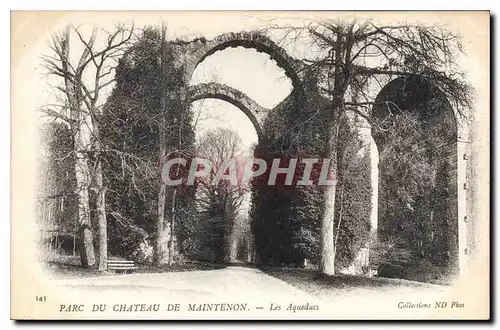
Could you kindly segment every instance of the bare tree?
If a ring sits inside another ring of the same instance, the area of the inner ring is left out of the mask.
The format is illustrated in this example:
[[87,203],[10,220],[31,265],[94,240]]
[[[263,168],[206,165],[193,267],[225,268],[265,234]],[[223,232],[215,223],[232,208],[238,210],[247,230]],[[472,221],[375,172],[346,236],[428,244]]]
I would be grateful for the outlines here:
[[[428,81],[442,92],[461,116],[467,116],[472,105],[472,88],[466,83],[464,75],[456,66],[456,56],[463,51],[459,36],[440,26],[426,26],[403,23],[398,25],[379,26],[371,22],[322,21],[318,24],[312,24],[302,28],[292,27],[278,28],[282,30],[288,30],[287,36],[296,39],[309,39],[319,50],[316,57],[306,60],[308,70],[315,73],[319,78],[320,89],[331,100],[324,110],[329,112],[327,127],[329,137],[325,143],[324,153],[330,160],[329,176],[335,176],[337,172],[337,154],[341,119],[347,111],[354,112],[369,122],[374,130],[382,130],[384,126],[370,117],[370,110],[375,104],[373,89],[382,87],[389,81],[397,77],[405,77],[417,75]],[[322,217],[321,244],[321,271],[326,274],[334,274],[334,241],[334,218],[336,186],[328,186],[324,195],[324,212]],[[396,109],[397,105],[385,102],[389,114]]]
[[[162,23],[161,28],[160,53],[160,83],[161,87],[160,104],[160,110],[158,126],[159,132],[159,158],[162,162],[166,161],[169,157],[182,154],[186,151],[182,150],[182,122],[176,125],[168,124],[169,119],[173,116],[173,111],[176,106],[182,107],[179,102],[180,98],[180,87],[176,82],[176,76],[177,72],[173,65],[173,62],[166,38],[167,27],[165,23]],[[168,265],[172,265],[174,261],[174,256],[177,252],[177,248],[175,242],[175,225],[177,212],[176,208],[177,196],[177,187],[172,187],[170,205],[167,206],[167,187],[164,181],[160,180],[158,195],[158,215],[156,221],[156,225],[157,233],[155,243],[155,256],[154,261],[157,266],[163,264],[166,259]],[[167,207],[170,207],[170,219],[166,220]],[[180,169],[177,166],[177,176]],[[177,105],[173,104],[177,101]]]
[[[159,157],[160,161],[166,160],[167,152],[166,122],[166,107],[167,97],[165,89],[165,81],[166,70],[165,55],[166,29],[165,25],[162,25],[161,30],[160,63],[160,68],[162,92],[160,100],[160,107],[163,112],[160,117],[159,132]],[[158,198],[158,215],[156,221],[156,232],[155,247],[154,262],[158,267],[162,262],[164,251],[163,243],[164,237],[165,208],[166,204],[166,183],[161,180],[159,185]]]
[[[208,131],[200,140],[198,147],[198,152],[199,156],[211,161],[212,165],[209,176],[198,179],[198,196],[197,200],[201,211],[207,214],[207,218],[211,218],[212,221],[217,224],[215,229],[216,235],[216,253],[216,262],[229,262],[236,259],[238,247],[236,243],[237,239],[236,234],[237,227],[236,222],[247,188],[241,184],[241,167],[238,160],[241,155],[240,148],[241,140],[237,133],[231,130],[219,128],[213,131]],[[226,170],[231,171],[235,171],[235,176],[236,182],[229,182],[223,179],[218,182],[214,182],[214,178],[222,171]],[[234,160],[234,168],[227,164],[230,160]]]
[[[94,187],[96,194],[96,209],[99,231],[99,270],[105,270],[107,266],[107,232],[105,202],[106,189],[104,185],[102,166],[102,154],[105,148],[100,139],[100,131],[102,111],[101,96],[105,89],[114,82],[114,68],[131,40],[133,36],[133,28],[122,24],[117,24],[112,32],[93,28],[91,35],[87,40],[84,36],[81,27],[68,26],[63,33],[53,36],[50,46],[52,53],[43,57],[44,65],[50,75],[61,79],[63,84],[56,87],[58,91],[62,92],[65,98],[60,104],[51,104],[40,109],[45,113],[67,123],[72,131],[74,148],[75,170],[77,184],[79,229],[83,247],[81,254],[82,266],[87,267],[95,266],[95,258],[90,218],[89,191],[93,175],[95,182]],[[72,63],[72,58],[79,49],[83,49],[76,64]],[[77,41],[71,41],[72,35]],[[98,45],[102,41],[104,45]]]

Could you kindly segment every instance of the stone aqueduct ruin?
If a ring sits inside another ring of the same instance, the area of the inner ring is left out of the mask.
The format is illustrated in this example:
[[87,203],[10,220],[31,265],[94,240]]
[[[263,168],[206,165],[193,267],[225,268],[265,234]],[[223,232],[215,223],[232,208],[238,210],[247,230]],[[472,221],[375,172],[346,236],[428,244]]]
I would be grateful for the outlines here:
[[[188,86],[181,92],[188,102],[204,99],[219,99],[230,103],[243,111],[253,124],[260,139],[264,121],[275,109],[266,109],[242,92],[229,86],[217,83],[209,83],[189,86],[190,81],[196,67],[206,58],[216,52],[233,47],[239,47],[250,48],[268,54],[285,73],[292,82],[293,90],[287,98],[295,98],[300,102],[307,99],[309,95],[307,87],[311,85],[309,78],[305,73],[303,63],[289,56],[287,52],[270,39],[258,33],[252,32],[222,34],[212,40],[199,39],[191,42],[174,43],[174,52],[175,66],[184,68],[184,86]],[[452,239],[456,241],[453,253],[461,273],[465,270],[474,251],[474,244],[477,238],[474,228],[471,181],[471,143],[469,133],[469,125],[450,106],[448,110],[453,119],[453,135],[456,140],[452,147],[456,153],[456,167],[453,172],[451,187],[456,187],[456,193],[452,202],[456,219],[453,220],[457,235]],[[378,225],[379,196],[378,191],[380,177],[379,172],[379,165],[373,160],[371,165],[372,191],[372,203],[371,218],[373,227]],[[360,129],[360,133],[369,139],[371,151],[377,153],[377,149],[382,147],[376,136],[372,136],[370,127],[364,124]],[[373,99],[383,98],[383,91],[392,88],[398,88],[398,77],[385,86]]]

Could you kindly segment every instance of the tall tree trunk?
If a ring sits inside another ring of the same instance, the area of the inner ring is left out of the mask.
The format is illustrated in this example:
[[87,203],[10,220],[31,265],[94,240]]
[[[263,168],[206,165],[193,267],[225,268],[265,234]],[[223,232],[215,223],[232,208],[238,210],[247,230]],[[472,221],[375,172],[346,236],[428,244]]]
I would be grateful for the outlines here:
[[342,186],[341,188],[339,205],[340,209],[339,211],[337,225],[334,242],[334,258],[335,260],[337,249],[337,244],[340,232],[340,230],[343,214],[343,209],[344,189],[344,182],[342,182]]
[[238,240],[236,236],[236,232],[235,234],[233,229],[233,234],[232,234],[230,239],[229,254],[229,261],[231,262],[237,260],[238,254]]
[[[254,249],[253,248],[252,239],[248,239],[246,243],[247,245],[247,258],[246,258],[248,263],[250,263],[254,261],[253,258],[254,253],[253,252]],[[253,234],[251,237],[253,238]]]
[[[159,267],[163,262],[165,253],[163,244],[164,238],[164,225],[165,215],[166,193],[166,184],[162,181],[160,181],[158,196],[158,207],[156,223],[156,237],[154,249],[154,264]],[[161,139],[160,146],[160,160],[161,158],[163,163],[165,155],[164,139]]]
[[[75,156],[75,169],[78,211],[78,232],[81,240],[80,259],[83,267],[93,267],[96,261],[94,251],[90,217],[89,195],[90,175],[88,160],[89,158],[88,153],[90,145],[90,128],[92,124],[89,119],[89,115],[82,111],[81,106],[81,90],[67,74],[64,78],[67,101],[70,110],[71,124],[71,129],[73,137],[73,145]],[[64,72],[70,72],[69,64],[70,52],[70,26],[65,29],[64,42],[61,47],[61,55],[64,59],[61,64]]]
[[80,252],[81,262],[83,267],[93,267],[96,261],[94,251],[90,217],[89,196],[89,190],[90,174],[88,164],[88,156],[86,150],[86,146],[83,141],[81,129],[80,131],[79,129],[75,137],[75,171],[77,190],[78,209],[79,229],[78,228],[81,241],[81,247]]
[[99,157],[95,173],[97,194],[96,207],[98,223],[99,235],[99,263],[98,267],[100,271],[105,271],[107,268],[107,259],[108,255],[107,240],[107,222],[105,206],[106,187],[104,187],[103,180],[102,166],[102,162]]
[[[168,265],[171,266],[174,262],[174,257],[176,253],[175,244],[175,228],[176,209],[176,205],[177,189],[174,187],[173,189],[171,205],[171,210],[170,229],[168,247],[169,256],[168,261]],[[177,167],[177,177],[179,172],[179,167]]]
[[[335,264],[334,230],[335,201],[336,193],[336,185],[330,185],[326,187],[324,195],[324,211],[322,219],[321,234],[321,256],[320,269],[323,274],[330,275],[334,275],[335,271],[334,262]],[[333,148],[329,156],[331,161],[328,173],[328,178],[335,178],[337,167],[336,153]]]
[[335,215],[336,193],[337,188],[336,184],[338,177],[338,159],[337,154],[340,122],[339,122],[341,107],[341,97],[335,97],[332,106],[327,134],[327,142],[325,148],[325,157],[330,160],[329,168],[327,175],[327,180],[334,180],[334,184],[325,186],[325,191],[323,195],[324,201],[324,210],[322,219],[321,234],[320,238],[321,252],[320,269],[323,274],[330,275],[334,275],[335,271],[335,242],[334,231]]
[[[168,245],[169,256],[168,263],[170,267],[174,263],[174,259],[175,255],[179,252],[176,243],[175,237],[176,233],[175,233],[177,210],[177,187],[173,187],[173,190],[171,204],[170,234]],[[178,149],[180,150],[182,146],[182,135],[183,123],[182,118],[179,122],[178,139]],[[176,179],[179,175],[180,171],[180,166],[176,166]],[[165,42],[163,38],[163,43]]]
[[165,62],[165,45],[166,31],[165,26],[162,26],[162,37],[160,51],[160,75],[162,90],[161,88],[160,105],[161,119],[159,127],[159,160],[161,165],[160,172],[160,179],[158,195],[158,204],[156,224],[156,238],[154,246],[154,263],[157,267],[163,264],[165,254],[163,240],[164,242],[164,238],[166,195],[166,185],[162,179],[163,164],[166,162],[166,149],[167,145],[166,130],[166,98],[165,81],[166,77]]
[[238,248],[238,228],[240,228],[240,224],[238,222],[240,217],[236,216],[235,216],[232,223],[228,224],[229,225],[228,236],[228,241],[227,243],[228,247],[227,262],[232,262],[236,260],[237,260]]
[[75,171],[78,207],[79,232],[81,243],[80,255],[81,261],[83,267],[92,267],[96,264],[93,242],[93,236],[91,226],[89,199],[90,174],[89,163],[89,157],[88,153],[90,145],[90,122],[88,116],[79,108],[78,95],[74,85],[68,80],[66,84],[68,99],[74,120],[72,129],[74,141],[75,161]]
[[94,143],[93,144],[93,148],[95,152],[96,161],[94,173],[96,198],[96,209],[98,225],[99,258],[98,270],[103,271],[107,270],[108,249],[107,246],[107,229],[106,206],[105,198],[107,189],[104,184],[102,162],[102,149],[103,149],[100,138],[100,124],[102,120],[100,111],[93,104],[91,113]]
[[[352,25],[351,28],[351,33],[346,36],[341,28],[336,33],[337,36],[332,54],[332,62],[334,66],[333,84],[332,95],[332,104],[330,116],[328,123],[327,140],[325,147],[325,155],[330,161],[330,165],[328,173],[328,178],[337,180],[338,158],[337,159],[340,122],[341,115],[344,110],[344,98],[347,86],[349,72],[345,71],[342,63],[348,63],[350,60],[350,54],[352,47]],[[335,275],[335,248],[334,225],[335,220],[336,184],[326,186],[324,197],[324,211],[322,219],[322,223],[320,240],[321,244],[321,251],[320,270],[327,275]],[[345,60],[341,59],[345,50]],[[345,48],[342,46],[347,39]],[[330,85],[330,78],[328,82]]]

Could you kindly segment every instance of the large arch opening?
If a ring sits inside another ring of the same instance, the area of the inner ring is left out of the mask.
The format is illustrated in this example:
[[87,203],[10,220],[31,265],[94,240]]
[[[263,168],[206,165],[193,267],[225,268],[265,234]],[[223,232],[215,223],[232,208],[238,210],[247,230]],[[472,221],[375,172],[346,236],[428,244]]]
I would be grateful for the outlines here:
[[252,49],[238,48],[230,48],[218,52],[208,57],[196,67],[189,82],[189,85],[217,83],[229,86],[244,93],[258,104],[265,108],[272,109],[285,99],[291,93],[293,88],[292,81],[280,67],[266,54],[259,53]]
[[[201,84],[190,86],[187,90],[187,98],[189,102],[194,102],[199,100],[216,99],[224,101],[232,105],[243,112],[246,116],[255,130],[257,136],[261,136],[262,127],[262,121],[268,110],[262,107],[243,93],[226,85],[215,83],[210,83],[208,84]],[[218,114],[219,120],[223,122],[225,120],[233,123],[238,115],[233,110],[229,110],[225,114],[220,112]],[[234,126],[244,129],[248,129],[248,126],[242,125],[238,125]],[[199,109],[200,114],[203,107],[203,102],[201,107]],[[240,124],[245,124],[245,121],[240,121]]]
[[458,265],[458,233],[457,210],[458,206],[457,185],[457,123],[451,106],[442,92],[428,80],[419,76],[400,77],[390,82],[379,92],[372,110],[372,117],[379,127],[373,131],[373,137],[377,145],[379,157],[378,230],[380,240],[390,240],[409,253],[409,260],[404,267],[397,263],[379,270],[381,276],[398,277],[427,281],[438,280],[451,277],[456,273]]
[[[224,50],[224,55],[231,54],[231,48],[238,48],[239,54],[244,48],[247,55],[251,49],[261,53],[267,54],[275,64],[290,80],[294,90],[300,91],[303,89],[299,75],[300,68],[300,62],[290,57],[284,49],[280,47],[268,37],[257,32],[242,32],[240,33],[230,33],[221,35],[210,41],[199,41],[194,44],[195,49],[190,56],[189,62],[186,68],[186,80],[190,82],[197,67],[209,57],[220,51]],[[255,56],[245,56],[245,61],[244,66],[248,65],[247,61],[253,57],[256,58]],[[241,65],[235,72],[241,71]],[[220,53],[215,55],[220,57]],[[227,55],[223,57],[227,60]]]
[[[297,61],[288,56],[286,52],[269,39],[257,33],[230,33],[218,37],[211,41],[196,41],[191,47],[185,69],[185,77],[187,96],[187,100],[199,108],[199,113],[206,115],[215,114],[216,121],[209,125],[210,129],[217,127],[227,127],[238,132],[243,141],[244,147],[243,153],[252,156],[254,152],[254,147],[262,137],[263,126],[270,112],[291,97],[301,95],[302,86],[301,81],[297,73]],[[246,193],[240,208],[239,217],[233,221],[233,229],[235,224],[243,229],[236,240],[240,242],[238,250],[246,250],[245,262],[253,262],[255,257],[254,239],[250,227],[249,207],[251,198],[250,188]],[[248,131],[254,131],[256,138],[252,141]],[[242,113],[247,118],[241,117]],[[301,101],[305,97],[299,97]]]
[[[250,220],[248,216],[250,203],[250,191],[246,187],[234,186],[227,187],[228,182],[213,186],[201,183],[197,185],[196,201],[199,206],[198,210],[200,230],[196,236],[202,250],[209,251],[213,250],[213,259],[210,258],[204,261],[231,263],[253,262],[253,241],[250,231]],[[232,158],[238,165],[244,159],[252,156],[252,151],[259,139],[254,125],[246,114],[247,108],[239,109],[241,102],[205,95],[206,97],[192,102],[192,107],[196,124],[195,129],[197,152],[197,156],[214,161],[214,170],[218,173],[221,164]],[[208,177],[213,180],[213,173]],[[231,116],[227,116],[229,112]]]
[[[206,132],[214,128],[222,128],[233,129],[238,126],[243,127],[238,132],[242,141],[242,147],[246,150],[251,150],[258,141],[259,137],[257,129],[246,113],[238,105],[224,99],[215,97],[207,97],[193,100],[191,104],[193,109],[195,130],[197,139]],[[228,113],[233,114],[228,118],[224,116]]]

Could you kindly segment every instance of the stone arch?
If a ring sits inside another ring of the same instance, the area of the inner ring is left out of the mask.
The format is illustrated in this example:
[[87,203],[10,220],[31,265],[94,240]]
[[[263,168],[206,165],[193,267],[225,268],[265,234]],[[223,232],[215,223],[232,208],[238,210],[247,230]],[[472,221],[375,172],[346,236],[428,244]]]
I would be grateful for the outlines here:
[[191,103],[192,102],[203,99],[219,99],[227,102],[239,108],[251,121],[257,133],[258,138],[262,139],[262,124],[265,117],[270,110],[262,107],[244,93],[227,85],[216,83],[210,83],[206,84],[200,84],[188,87],[186,100]]
[[[467,241],[463,220],[467,212],[465,205],[466,197],[461,173],[465,171],[463,160],[457,156],[461,154],[459,144],[460,124],[452,107],[443,93],[427,79],[415,75],[394,79],[382,88],[376,98],[371,114],[372,120],[380,123],[382,119],[393,118],[400,112],[408,112],[415,113],[425,132],[431,134],[431,130],[438,130],[446,143],[428,159],[437,173],[434,185],[423,192],[421,200],[407,207],[406,213],[401,206],[396,212],[394,206],[389,206],[388,201],[394,198],[386,187],[397,185],[402,178],[387,175],[388,169],[382,156],[378,165],[379,171],[378,218],[379,234],[386,235],[388,231],[412,232],[413,244],[421,244],[413,249],[420,249],[419,264],[430,263],[434,265],[445,265],[444,274],[434,275],[440,277],[452,275],[458,270],[462,272],[467,262],[465,256]],[[378,151],[381,156],[389,142],[385,133],[375,129],[372,133]]]
[[[395,79],[386,84],[378,93],[372,110],[371,117],[378,121],[390,111],[415,111],[418,106],[424,103],[434,102],[436,106],[428,107],[424,107],[418,110],[420,119],[426,121],[442,115],[441,119],[446,120],[447,132],[450,133],[449,138],[457,139],[458,128],[457,123],[457,117],[451,105],[444,94],[430,81],[422,77],[415,75],[400,77]],[[378,145],[383,144],[383,134],[374,133],[374,137]]]
[[187,85],[195,69],[204,59],[218,51],[234,47],[243,47],[249,49],[253,49],[267,54],[274,60],[278,67],[282,68],[287,76],[292,80],[293,91],[303,91],[300,74],[302,71],[302,63],[289,56],[285,50],[277,45],[276,43],[266,36],[256,31],[251,32],[227,33],[218,36],[211,40],[201,39],[191,42],[186,50],[185,61],[185,83]]

